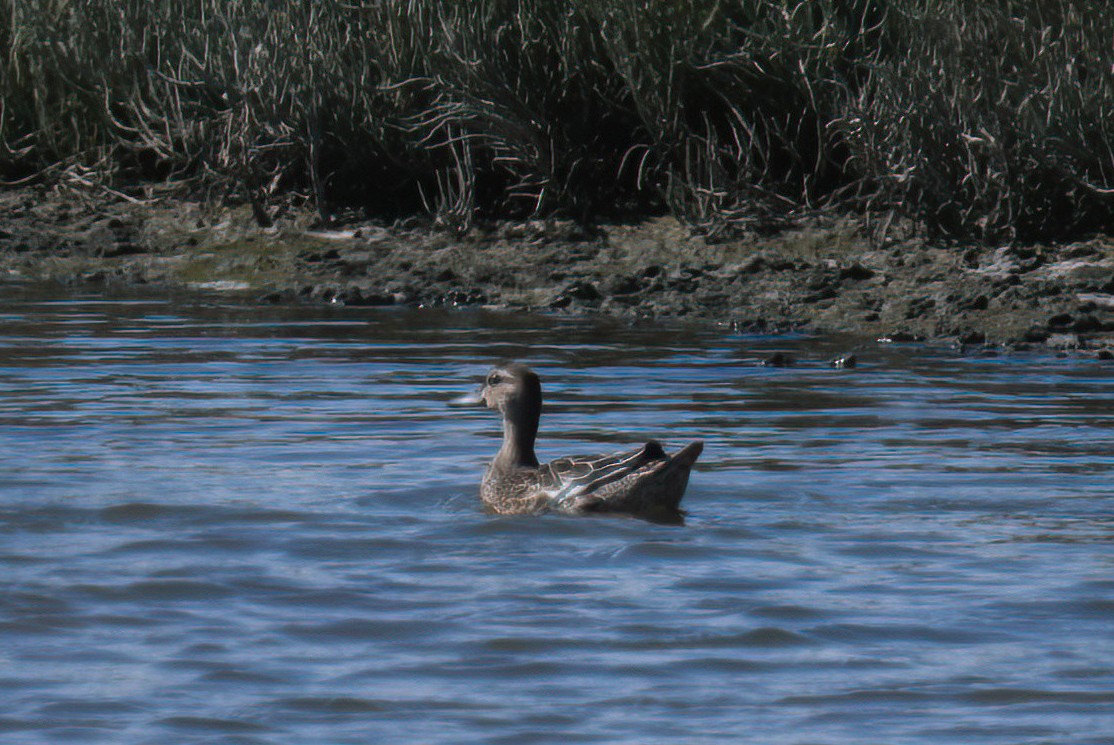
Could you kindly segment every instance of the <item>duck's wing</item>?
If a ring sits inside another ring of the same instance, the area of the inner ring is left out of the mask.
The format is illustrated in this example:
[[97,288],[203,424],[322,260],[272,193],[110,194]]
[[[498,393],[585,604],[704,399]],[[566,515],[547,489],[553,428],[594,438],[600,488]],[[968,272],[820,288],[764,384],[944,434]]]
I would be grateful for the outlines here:
[[667,457],[661,445],[655,441],[650,441],[638,450],[604,455],[567,457],[555,460],[541,467],[544,483],[551,499],[561,506],[570,507],[585,497],[599,492],[607,486],[632,476],[652,464],[666,461]]
[[685,492],[691,468],[702,451],[703,443],[696,440],[669,457],[657,442],[650,442],[638,451],[598,457],[560,459],[542,467],[551,486],[546,489],[552,508],[570,512],[620,512],[674,518],[680,515],[679,504]]

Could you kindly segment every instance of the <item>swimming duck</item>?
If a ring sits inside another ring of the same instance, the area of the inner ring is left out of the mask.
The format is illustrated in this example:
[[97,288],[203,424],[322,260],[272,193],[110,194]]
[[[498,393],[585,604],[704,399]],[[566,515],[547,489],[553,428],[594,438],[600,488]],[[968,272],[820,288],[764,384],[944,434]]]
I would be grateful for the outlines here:
[[691,468],[704,448],[702,441],[694,441],[670,457],[655,440],[634,451],[607,455],[563,458],[539,465],[534,449],[542,405],[540,378],[524,364],[509,363],[496,366],[491,370],[478,394],[466,401],[498,410],[503,417],[503,443],[486,472],[481,483],[481,501],[490,512],[501,514],[538,513],[552,511],[573,514],[598,513],[629,513],[655,520],[676,521],[682,514],[678,507],[687,485]]

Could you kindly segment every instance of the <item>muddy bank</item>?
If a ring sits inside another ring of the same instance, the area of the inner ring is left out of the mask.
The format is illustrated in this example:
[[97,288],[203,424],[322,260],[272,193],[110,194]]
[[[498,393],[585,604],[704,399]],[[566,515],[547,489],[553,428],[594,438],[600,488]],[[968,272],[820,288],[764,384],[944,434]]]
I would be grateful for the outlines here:
[[775,235],[710,242],[667,217],[587,229],[561,221],[491,224],[459,237],[424,226],[352,222],[338,229],[314,229],[311,214],[291,214],[262,229],[247,208],[227,209],[179,201],[140,204],[91,196],[18,190],[0,192],[0,276],[9,281],[47,280],[65,284],[184,288],[204,292],[237,292],[267,303],[324,302],[357,305],[473,305],[567,313],[598,313],[637,318],[684,317],[705,319],[753,332],[807,331],[899,340],[947,340],[966,345],[1047,345],[1106,356],[1114,345],[1114,239],[1104,236],[1068,245],[1025,247],[944,246],[913,238],[872,245],[856,221],[823,217]]

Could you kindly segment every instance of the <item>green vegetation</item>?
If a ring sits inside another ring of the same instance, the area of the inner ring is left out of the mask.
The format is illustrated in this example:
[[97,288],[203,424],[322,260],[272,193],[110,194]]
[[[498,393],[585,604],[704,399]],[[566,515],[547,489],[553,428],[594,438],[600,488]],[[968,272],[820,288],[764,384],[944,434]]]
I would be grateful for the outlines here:
[[932,232],[968,238],[1050,239],[1114,227],[1114,16],[1102,0],[349,0],[0,0],[0,175],[11,181],[36,173],[95,178],[119,188],[166,180],[263,204],[304,195],[324,212],[345,204],[394,215],[429,209],[448,227],[465,228],[476,215],[570,214],[579,218],[670,210],[702,229],[775,220],[794,210],[826,207],[911,217]]

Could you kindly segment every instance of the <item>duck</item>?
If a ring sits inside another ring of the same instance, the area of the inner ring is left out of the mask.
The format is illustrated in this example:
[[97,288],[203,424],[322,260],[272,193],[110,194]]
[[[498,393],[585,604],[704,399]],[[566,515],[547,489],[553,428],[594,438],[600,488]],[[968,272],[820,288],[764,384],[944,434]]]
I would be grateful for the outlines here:
[[667,454],[660,443],[652,440],[632,451],[601,455],[565,457],[542,464],[536,458],[535,445],[542,408],[542,390],[539,376],[525,364],[510,362],[493,366],[478,392],[457,402],[484,406],[498,411],[502,418],[503,436],[501,447],[487,468],[481,482],[480,497],[485,510],[495,514],[537,514],[549,512],[572,514],[624,513],[660,522],[679,522],[684,515],[679,506],[686,490],[692,468],[703,449],[703,441],[693,441],[672,455]]

